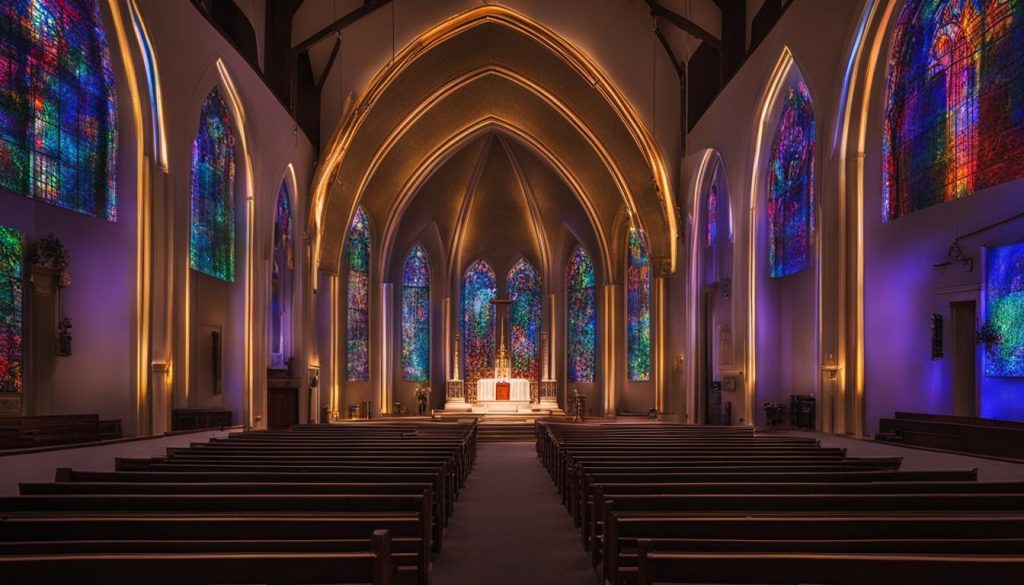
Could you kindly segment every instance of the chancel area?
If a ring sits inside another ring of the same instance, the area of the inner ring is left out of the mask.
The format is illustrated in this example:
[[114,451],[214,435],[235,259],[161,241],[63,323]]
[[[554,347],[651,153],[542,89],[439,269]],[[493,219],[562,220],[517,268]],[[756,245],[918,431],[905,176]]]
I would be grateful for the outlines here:
[[676,583],[1024,583],[1024,113],[1024,0],[0,0],[0,583],[277,583],[652,585]]

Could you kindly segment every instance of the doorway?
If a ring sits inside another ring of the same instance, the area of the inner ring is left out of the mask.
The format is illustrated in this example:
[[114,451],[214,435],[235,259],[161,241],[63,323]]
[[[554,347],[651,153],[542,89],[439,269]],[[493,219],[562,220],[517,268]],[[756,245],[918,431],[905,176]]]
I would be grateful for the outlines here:
[[952,382],[954,415],[977,417],[977,365],[976,318],[977,302],[973,300],[950,303],[952,327]]

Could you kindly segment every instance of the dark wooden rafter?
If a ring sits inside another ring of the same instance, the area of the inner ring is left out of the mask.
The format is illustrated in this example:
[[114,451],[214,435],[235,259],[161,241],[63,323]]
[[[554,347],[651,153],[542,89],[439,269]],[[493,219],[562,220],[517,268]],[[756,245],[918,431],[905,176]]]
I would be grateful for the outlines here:
[[652,15],[656,17],[662,18],[676,26],[688,34],[698,39],[707,43],[720,52],[723,47],[721,40],[689,19],[665,7],[655,0],[646,0]]
[[664,34],[660,29],[656,21],[654,33],[666,52],[678,76],[682,80],[685,75],[685,70],[684,66],[677,58],[673,49]]
[[322,89],[325,83],[333,65],[339,53],[341,45],[341,35],[339,34],[336,39],[328,60],[316,84],[316,88],[318,91]]
[[339,32],[380,8],[390,3],[393,0],[366,0],[361,6],[344,15],[293,47],[293,52],[297,54],[305,52],[318,43],[334,34]]

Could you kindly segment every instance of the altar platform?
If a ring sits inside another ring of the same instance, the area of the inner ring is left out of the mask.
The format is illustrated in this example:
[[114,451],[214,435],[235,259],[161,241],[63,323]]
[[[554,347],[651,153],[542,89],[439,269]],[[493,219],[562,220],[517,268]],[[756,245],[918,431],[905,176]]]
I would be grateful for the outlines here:
[[469,414],[480,415],[500,415],[519,414],[537,416],[549,416],[566,414],[556,404],[552,405],[533,403],[526,401],[498,400],[490,401],[484,400],[470,404],[464,403],[456,405],[446,403],[446,408],[434,411],[435,416],[456,416]]

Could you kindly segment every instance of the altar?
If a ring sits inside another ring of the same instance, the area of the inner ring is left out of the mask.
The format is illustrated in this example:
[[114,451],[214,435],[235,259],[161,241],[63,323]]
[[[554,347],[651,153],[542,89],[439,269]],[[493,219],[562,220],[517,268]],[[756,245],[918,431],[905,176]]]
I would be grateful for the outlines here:
[[[514,402],[531,402],[531,394],[530,381],[526,379],[520,379],[516,378],[508,379],[487,378],[478,380],[476,396],[477,401],[487,401],[506,400]],[[509,394],[507,397],[498,395],[498,387],[503,384],[509,384]]]

